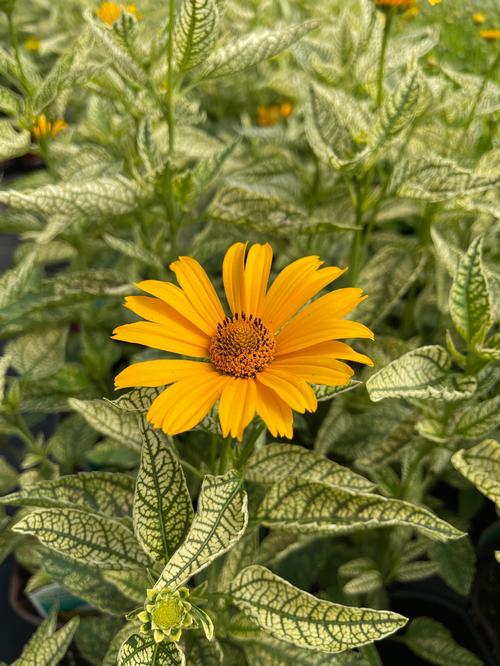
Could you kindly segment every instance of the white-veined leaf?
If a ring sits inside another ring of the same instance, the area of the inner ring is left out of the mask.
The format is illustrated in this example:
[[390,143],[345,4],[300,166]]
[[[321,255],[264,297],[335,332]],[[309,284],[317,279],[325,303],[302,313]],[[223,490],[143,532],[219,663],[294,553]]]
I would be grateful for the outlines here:
[[[31,144],[31,137],[29,132],[25,130],[16,131],[9,122],[4,120],[0,120],[0,161],[6,161],[25,154],[28,151]],[[4,194],[2,191],[0,195]]]
[[463,449],[459,451],[452,456],[451,461],[455,468],[500,508],[500,443],[492,439],[488,439],[473,447],[467,450]]
[[187,70],[202,62],[213,46],[217,37],[218,12],[216,0],[183,0],[174,28],[174,52],[177,68],[182,71]]
[[130,622],[127,622],[116,634],[110,643],[101,666],[117,666],[119,651],[126,640],[137,631],[137,626]]
[[101,515],[75,509],[38,509],[27,515],[14,525],[13,530],[20,533],[36,536],[45,546],[82,563],[106,569],[132,569],[150,566],[151,562],[147,555],[143,552],[131,531],[120,522]]
[[411,562],[403,563],[399,565],[395,572],[395,579],[400,582],[409,582],[421,580],[437,574],[440,569],[439,563],[432,561],[413,561]]
[[186,664],[184,655],[176,643],[163,641],[157,644],[152,637],[148,637],[137,634],[132,634],[123,644],[119,652],[118,659],[118,666],[183,666]]
[[495,397],[468,407],[453,414],[447,426],[447,432],[452,436],[464,439],[479,439],[493,429],[498,426],[500,419],[499,415],[500,411],[500,396]]
[[[0,493],[4,493],[8,492],[17,485],[18,479],[18,473],[14,467],[9,464],[6,459],[0,456]],[[0,431],[1,433],[2,424],[0,420]],[[0,498],[1,501],[4,498]]]
[[35,634],[31,637],[18,660],[14,662],[13,666],[56,666],[60,663],[70,644],[79,622],[79,617],[73,618],[59,630],[55,632],[46,630],[48,625],[42,624]]
[[455,642],[450,631],[440,623],[433,619],[425,617],[421,617],[412,620],[402,640],[408,648],[422,659],[438,666],[480,666],[484,663],[472,653]]
[[106,402],[119,409],[130,412],[137,412],[144,413],[148,411],[153,401],[166,387],[153,388],[135,388],[112,401],[106,400]]
[[57,372],[64,365],[67,334],[67,327],[61,327],[27,334],[18,337],[7,345],[7,350],[13,367],[22,375],[31,380],[41,379]]
[[430,544],[427,551],[430,558],[439,564],[439,573],[448,585],[458,593],[467,596],[471,589],[475,574],[475,551],[468,536],[466,536],[461,539],[444,543],[434,542]]
[[437,345],[430,345],[410,351],[383,368],[368,379],[366,386],[371,399],[375,402],[387,398],[395,398],[439,399],[447,401],[462,400],[469,397],[474,393],[476,386],[475,378],[462,375],[455,375],[451,373],[451,361],[445,349]]
[[298,478],[362,492],[368,492],[373,489],[373,483],[359,475],[318,453],[299,446],[277,443],[271,443],[256,451],[250,458],[245,469],[245,480],[266,484],[279,482],[288,478]]
[[406,618],[390,611],[382,611],[344,606],[321,600],[300,590],[262,566],[253,565],[243,570],[233,583],[230,591],[235,604],[264,630],[279,639],[301,647],[329,652],[338,652],[370,643],[393,633],[406,624]]
[[24,104],[22,97],[7,87],[0,86],[0,110],[7,115],[16,117],[22,113]]
[[162,271],[164,267],[158,256],[135,243],[129,240],[125,240],[108,234],[104,234],[104,239],[107,245],[124,256],[134,259],[147,266],[155,267],[158,271]]
[[117,472],[99,472],[95,471],[63,476],[55,480],[45,481],[26,487],[17,492],[0,498],[0,504],[9,505],[31,506],[47,508],[77,508],[110,516],[130,516],[132,511],[134,487],[134,478]]
[[367,571],[359,574],[354,577],[344,585],[343,589],[344,593],[350,595],[367,594],[376,590],[383,586],[383,579],[380,572],[372,569],[371,571]]
[[185,584],[192,576],[206,567],[215,559],[231,548],[241,537],[246,527],[248,518],[247,509],[247,497],[240,478],[232,470],[223,476],[205,476],[198,501],[198,507],[193,522],[184,542],[169,561],[155,585],[157,590],[166,587],[177,588]]
[[172,448],[172,444],[159,430],[151,428],[143,422],[142,430],[143,440],[141,463],[137,479],[134,503],[134,531],[139,541],[147,553],[156,561],[166,562],[183,542],[193,518],[193,509],[183,470]]
[[81,617],[78,629],[75,635],[75,643],[80,655],[89,662],[93,666],[102,666],[105,655],[109,644],[117,632],[123,624],[122,620],[118,618],[98,616]]
[[82,415],[89,424],[97,431],[135,450],[141,450],[142,444],[142,437],[140,429],[140,423],[138,415],[132,413],[130,414],[116,408],[109,402],[102,400],[81,400],[74,398],[70,398],[68,402],[73,409]]
[[0,279],[0,308],[3,309],[15,302],[25,291],[33,275],[36,259],[36,253],[34,251],[16,266],[11,269],[4,272]]
[[192,631],[187,636],[189,639],[186,652],[187,663],[190,666],[222,666],[223,662],[223,655],[221,647],[217,640],[213,639],[209,641],[206,637],[199,634],[194,634]]
[[266,526],[275,529],[294,533],[327,535],[348,533],[354,531],[396,525],[413,527],[433,539],[442,540],[460,538],[463,533],[425,508],[402,500],[388,498],[374,494],[353,492],[315,482],[291,478],[275,484],[264,498],[257,512],[257,519]]
[[348,384],[337,386],[332,386],[313,384],[311,386],[316,396],[317,402],[323,402],[331,400],[339,395],[352,390],[362,385],[362,382],[355,380],[350,380]]
[[122,176],[103,177],[81,182],[72,181],[53,185],[45,185],[36,189],[28,190],[6,190],[0,192],[0,202],[12,208],[51,215],[58,215],[71,216],[77,215],[92,218],[103,216],[115,216],[124,214],[133,210],[137,207],[140,191],[138,187],[133,181]]
[[483,237],[477,237],[470,245],[465,256],[460,262],[452,284],[449,299],[449,309],[456,329],[467,343],[473,342],[482,343],[493,322],[491,312],[488,288],[482,266],[481,256]]
[[246,69],[275,56],[296,42],[309,32],[318,26],[319,22],[313,20],[276,30],[262,30],[236,39],[226,44],[211,54],[206,61],[202,69],[201,78],[204,79],[229,75]]
[[151,582],[145,570],[115,570],[102,572],[105,580],[111,583],[118,591],[136,604],[142,605],[144,602],[146,589],[150,588]]

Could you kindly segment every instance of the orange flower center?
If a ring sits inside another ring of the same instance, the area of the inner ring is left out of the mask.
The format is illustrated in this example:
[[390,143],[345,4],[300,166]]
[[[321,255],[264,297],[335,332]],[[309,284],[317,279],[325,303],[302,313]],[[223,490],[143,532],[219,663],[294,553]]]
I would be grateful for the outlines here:
[[253,378],[273,361],[276,344],[275,337],[263,323],[261,319],[244,313],[236,313],[231,317],[226,317],[217,327],[217,333],[212,339],[209,350],[210,358],[215,368],[224,374],[242,378]]

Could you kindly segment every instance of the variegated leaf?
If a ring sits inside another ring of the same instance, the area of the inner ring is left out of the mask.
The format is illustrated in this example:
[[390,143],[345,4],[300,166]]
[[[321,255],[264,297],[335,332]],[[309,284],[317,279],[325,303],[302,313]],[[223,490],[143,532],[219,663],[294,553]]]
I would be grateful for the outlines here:
[[245,478],[250,481],[268,484],[282,481],[288,478],[298,478],[362,492],[368,492],[373,489],[373,483],[347,468],[332,461],[318,453],[295,445],[274,443],[266,445],[254,453],[249,460],[245,469]]
[[206,567],[215,559],[231,548],[241,537],[246,527],[248,518],[247,509],[247,497],[237,474],[232,471],[223,476],[206,476],[200,492],[197,511],[185,541],[175,553],[164,569],[155,586],[158,589],[169,587],[177,588],[185,584],[192,576]]
[[103,572],[103,575],[106,580],[113,584],[118,591],[137,604],[143,604],[145,597],[145,592],[151,585],[147,572],[143,569],[137,570],[116,570]]
[[75,509],[37,509],[23,518],[13,527],[14,531],[35,536],[46,546],[62,554],[85,564],[107,569],[132,569],[151,566],[150,558],[141,549],[133,534],[122,523],[107,517]]
[[447,426],[447,430],[450,435],[463,439],[479,439],[493,429],[497,427],[500,421],[499,415],[500,411],[500,395],[477,404],[471,405],[453,415]]
[[439,564],[439,574],[450,587],[458,593],[466,596],[470,592],[475,575],[475,564],[476,558],[475,551],[468,536],[466,536],[460,539],[444,543],[434,542],[429,545],[427,552],[430,558]]
[[177,68],[182,71],[187,70],[202,62],[215,43],[217,36],[218,8],[215,0],[183,0],[174,28],[174,52]]
[[102,666],[105,655],[110,642],[123,624],[123,620],[118,618],[100,616],[81,617],[78,629],[75,635],[75,643],[79,653],[93,666]]
[[488,439],[473,447],[467,450],[463,449],[454,454],[451,459],[452,463],[458,471],[499,507],[500,507],[500,443],[492,439]]
[[67,328],[57,328],[44,331],[39,331],[20,336],[6,346],[12,365],[25,379],[34,380],[40,379],[56,373],[64,364],[67,333]]
[[142,438],[140,428],[140,422],[138,416],[134,414],[129,414],[116,408],[111,404],[103,400],[82,400],[74,398],[70,398],[68,402],[73,409],[82,415],[91,426],[97,431],[135,450],[141,450],[142,444]]
[[26,645],[19,659],[15,661],[13,666],[56,666],[60,663],[70,644],[79,622],[78,617],[72,619],[59,630],[55,632],[51,631],[46,623],[43,623],[37,631],[31,638]]
[[279,639],[304,648],[320,650],[327,652],[338,652],[366,644],[391,634],[406,624],[406,618],[390,611],[383,611],[343,606],[319,599],[300,590],[262,566],[254,565],[243,570],[233,583],[230,590],[234,602],[238,607],[264,630]]
[[118,657],[118,666],[184,666],[186,662],[184,655],[176,643],[163,641],[157,644],[152,637],[146,637],[138,634],[134,634],[125,641],[120,650]]
[[315,482],[291,478],[276,484],[269,491],[258,510],[257,519],[264,525],[274,529],[303,534],[340,534],[352,532],[357,530],[397,525],[412,527],[422,532],[433,539],[442,540],[460,538],[464,534],[448,523],[431,513],[428,509],[400,500],[386,498],[378,495],[365,493],[361,494]]
[[130,516],[132,512],[133,496],[135,484],[133,478],[117,472],[83,472],[72,475],[64,476],[52,481],[44,481],[24,488],[19,491],[0,498],[0,504],[42,507],[47,508],[76,508],[110,516]]
[[172,445],[161,431],[152,428],[142,423],[143,444],[141,462],[136,485],[134,504],[134,530],[139,541],[148,554],[157,561],[166,562],[183,542],[193,518],[193,509],[183,470],[173,450]]
[[484,663],[472,653],[455,642],[449,630],[440,623],[431,618],[420,617],[411,621],[402,639],[407,647],[425,661],[438,666],[480,666]]
[[186,654],[186,663],[190,666],[222,666],[223,662],[223,655],[221,647],[217,640],[213,639],[210,641],[200,634],[191,632],[188,635],[188,639]]

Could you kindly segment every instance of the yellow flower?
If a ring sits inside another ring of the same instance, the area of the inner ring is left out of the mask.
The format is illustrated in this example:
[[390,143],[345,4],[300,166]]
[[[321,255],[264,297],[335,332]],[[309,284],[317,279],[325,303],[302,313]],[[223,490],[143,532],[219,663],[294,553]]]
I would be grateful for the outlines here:
[[417,17],[420,12],[420,10],[418,6],[414,5],[408,9],[403,15],[404,20],[410,20],[416,17]]
[[40,48],[40,41],[37,37],[31,36],[25,40],[24,45],[27,50],[34,52],[38,52]]
[[170,384],[152,403],[146,418],[156,427],[173,436],[196,427],[219,399],[219,417],[223,434],[242,439],[244,430],[257,412],[274,436],[292,437],[292,410],[302,413],[317,410],[317,399],[310,384],[337,386],[348,384],[354,371],[339,358],[372,365],[370,359],[339,340],[349,338],[373,338],[373,333],[363,324],[342,319],[366,297],[359,288],[346,288],[333,291],[306,305],[321,290],[346,271],[336,267],[324,267],[317,256],[304,257],[285,267],[267,289],[273,254],[269,244],[251,246],[246,254],[247,244],[238,242],[229,247],[223,262],[222,273],[225,292],[230,311],[227,315],[207,274],[195,259],[184,256],[170,264],[180,286],[150,279],[137,284],[140,289],[156,298],[145,296],[129,296],[124,305],[145,320],[120,326],[113,331],[113,338],[200,360],[168,359],[141,362],[128,367],[115,378],[115,388],[136,387],[159,387]]
[[101,3],[99,7],[96,11],[96,15],[105,23],[112,26],[120,17],[124,10],[135,16],[138,20],[140,18],[135,4],[128,4],[124,6],[113,1],[107,1]]
[[500,29],[484,29],[479,32],[481,38],[482,38],[487,41],[491,41],[500,40]]
[[261,104],[257,109],[257,124],[260,126],[272,126],[277,124],[282,118],[286,119],[293,113],[293,108],[292,103],[286,102],[279,105],[275,104],[267,106]]
[[53,122],[49,121],[44,114],[42,114],[34,119],[31,131],[35,141],[44,140],[49,137],[53,138],[55,137],[68,126],[64,119],[58,119]]
[[481,12],[477,12],[473,14],[473,20],[475,24],[479,25],[485,23],[487,20],[487,16]]
[[434,6],[441,3],[443,1],[441,0],[428,0],[428,1],[430,5]]

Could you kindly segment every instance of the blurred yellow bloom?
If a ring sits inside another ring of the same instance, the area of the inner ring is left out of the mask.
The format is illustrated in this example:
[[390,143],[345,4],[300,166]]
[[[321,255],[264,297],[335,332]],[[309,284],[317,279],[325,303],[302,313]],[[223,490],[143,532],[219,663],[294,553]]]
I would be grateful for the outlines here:
[[420,12],[420,8],[416,5],[414,5],[408,9],[403,15],[404,20],[410,20],[416,17]]
[[99,7],[96,11],[96,15],[105,23],[112,26],[120,17],[124,10],[133,15],[138,19],[140,18],[137,8],[135,4],[126,4],[128,5],[119,4],[113,1],[107,1],[101,3]]
[[484,40],[489,41],[493,41],[500,40],[500,29],[484,29],[480,31],[480,35]]
[[441,0],[428,0],[429,4],[431,4],[433,6],[441,3],[443,1]]
[[271,105],[260,105],[257,109],[257,124],[260,126],[272,126],[277,124],[282,119],[288,118],[293,113],[293,104],[286,102],[279,105],[275,104]]
[[222,267],[222,279],[229,310],[227,314],[204,268],[194,258],[182,256],[170,265],[180,286],[157,280],[145,280],[136,286],[151,296],[129,296],[124,305],[143,320],[118,326],[113,332],[114,339],[161,350],[188,358],[167,358],[136,363],[124,369],[115,379],[115,387],[166,387],[152,403],[147,414],[148,421],[171,436],[193,429],[219,400],[218,414],[223,435],[242,439],[244,430],[258,413],[273,436],[293,437],[293,412],[317,411],[317,399],[311,384],[341,386],[349,383],[354,372],[344,360],[373,365],[372,360],[339,340],[357,338],[373,339],[373,332],[362,324],[345,318],[366,297],[360,288],[337,289],[310,302],[312,298],[346,271],[335,266],[324,267],[318,256],[303,257],[283,268],[268,289],[273,254],[271,246],[237,242],[227,250]]
[[44,113],[34,119],[33,125],[31,131],[33,136],[36,141],[44,140],[47,138],[53,138],[55,137],[68,126],[64,119],[58,119],[53,122],[49,121]]
[[38,52],[40,48],[40,41],[37,37],[31,36],[25,40],[24,45],[27,50],[34,52]]
[[480,12],[477,12],[473,14],[473,20],[475,24],[479,25],[485,23],[487,19],[486,15]]

